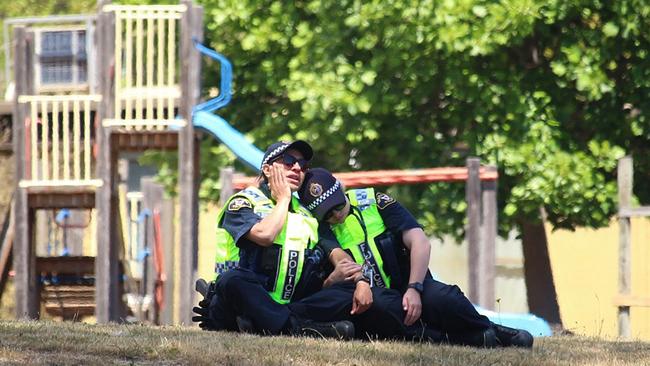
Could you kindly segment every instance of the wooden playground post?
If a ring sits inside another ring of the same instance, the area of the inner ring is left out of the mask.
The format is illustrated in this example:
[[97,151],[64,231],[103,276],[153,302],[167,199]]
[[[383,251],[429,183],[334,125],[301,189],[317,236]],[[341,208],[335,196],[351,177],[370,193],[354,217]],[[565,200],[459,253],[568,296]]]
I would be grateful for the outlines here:
[[110,127],[103,126],[102,120],[114,117],[114,93],[115,73],[113,69],[115,49],[115,14],[111,12],[105,12],[101,8],[110,1],[98,1],[98,9],[98,60],[98,67],[100,90],[103,96],[96,118],[96,138],[98,151],[97,162],[97,178],[102,181],[102,186],[97,189],[96,196],[97,222],[105,227],[97,229],[97,254],[95,266],[96,302],[96,317],[98,323],[105,323],[113,321],[119,321],[122,315],[121,285],[119,267],[119,244],[116,179],[117,171],[117,154],[112,147]]
[[[481,182],[479,174],[480,162],[479,158],[468,158],[466,164],[468,171],[468,178],[466,184],[466,192],[468,224],[466,235],[468,245],[469,279],[468,298],[474,303],[486,309],[495,309],[495,246],[497,226],[496,195],[496,181],[489,181]],[[496,167],[487,167],[488,170],[496,172]]]
[[[33,93],[33,61],[31,56],[33,52],[33,33],[28,33],[24,27],[20,26],[14,29],[14,42],[15,46],[14,61],[14,78],[16,87],[15,94],[13,117],[13,146],[16,164],[15,178],[16,182],[16,192],[13,216],[16,224],[15,229],[14,266],[16,273],[15,281],[16,287],[16,317],[37,318],[39,309],[38,284],[35,269],[35,256],[33,244],[33,230],[32,225],[34,217],[33,211],[29,207],[27,189],[19,187],[19,182],[25,177],[26,169],[26,155],[24,147],[26,136],[25,123],[28,117],[28,105],[17,103],[20,95]],[[31,143],[37,144],[38,140]]]
[[180,115],[188,122],[179,133],[179,174],[180,196],[180,241],[181,245],[180,260],[180,285],[179,324],[190,325],[195,296],[194,283],[197,278],[198,256],[198,183],[199,179],[198,148],[192,122],[192,108],[199,102],[201,61],[199,52],[194,49],[193,40],[202,41],[203,35],[203,7],[193,5],[190,0],[181,0],[187,7],[187,11],[183,15],[181,22],[181,86],[183,98],[181,99],[179,109]]

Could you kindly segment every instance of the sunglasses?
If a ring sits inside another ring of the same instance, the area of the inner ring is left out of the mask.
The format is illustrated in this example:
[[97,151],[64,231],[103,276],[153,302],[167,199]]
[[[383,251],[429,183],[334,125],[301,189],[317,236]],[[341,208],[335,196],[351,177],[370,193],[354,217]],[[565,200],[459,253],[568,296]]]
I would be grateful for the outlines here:
[[296,162],[300,167],[301,171],[305,172],[308,168],[308,160],[301,158],[299,159],[289,154],[283,154],[283,155],[279,157],[271,162],[272,163],[279,160],[282,160],[283,164],[288,168],[289,168],[293,167]]
[[344,202],[344,203],[337,205],[333,207],[328,211],[324,217],[323,221],[328,221],[333,215],[335,212],[339,212],[343,210],[345,207],[347,203],[348,202]]

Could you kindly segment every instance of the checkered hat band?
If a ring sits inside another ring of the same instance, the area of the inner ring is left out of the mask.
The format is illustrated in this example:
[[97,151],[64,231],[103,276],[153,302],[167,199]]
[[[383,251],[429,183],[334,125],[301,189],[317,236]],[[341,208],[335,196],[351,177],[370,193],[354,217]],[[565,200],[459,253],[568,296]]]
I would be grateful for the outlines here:
[[262,162],[262,166],[269,163],[270,160],[274,158],[285,150],[286,150],[289,145],[287,144],[285,144],[271,151],[264,161]]
[[226,261],[223,263],[216,263],[215,267],[215,271],[217,274],[221,274],[227,271],[228,270],[236,268],[239,266],[239,261]]
[[334,185],[325,192],[314,201],[307,206],[309,207],[307,207],[310,211],[313,210],[323,202],[335,192],[340,186],[340,182],[337,180]]

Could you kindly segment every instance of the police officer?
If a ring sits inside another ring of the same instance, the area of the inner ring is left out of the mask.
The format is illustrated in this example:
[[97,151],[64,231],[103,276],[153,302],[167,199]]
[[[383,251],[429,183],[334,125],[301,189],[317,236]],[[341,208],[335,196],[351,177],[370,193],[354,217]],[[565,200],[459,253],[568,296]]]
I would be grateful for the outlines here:
[[[204,329],[244,330],[267,334],[304,334],[313,331],[320,335],[347,338],[354,336],[354,325],[346,319],[360,314],[368,318],[382,309],[365,312],[373,302],[372,290],[361,274],[351,275],[356,281],[334,285],[321,290],[322,278],[314,278],[319,260],[317,222],[292,194],[301,186],[313,152],[308,143],[299,140],[291,143],[281,142],[273,144],[266,150],[261,167],[259,187],[248,187],[229,199],[219,217],[218,248],[216,264],[217,280],[211,287],[206,298],[195,311],[198,315],[192,319],[201,323]],[[393,316],[397,325],[397,316]]]
[[[456,344],[491,347],[498,345],[509,346],[532,347],[533,338],[527,331],[510,328],[494,324],[486,317],[479,314],[457,286],[444,284],[433,279],[428,269],[430,244],[421,227],[410,213],[394,199],[385,193],[376,192],[371,188],[350,190],[345,194],[340,182],[325,169],[315,168],[309,171],[299,192],[300,200],[321,223],[319,230],[321,243],[328,251],[340,248],[349,253],[357,264],[371,267],[373,274],[372,285],[397,289],[402,295],[402,305],[406,313],[403,324],[410,326],[422,319],[427,328],[441,337],[432,336],[432,341],[446,341]],[[328,194],[316,196],[312,192],[321,190]]]

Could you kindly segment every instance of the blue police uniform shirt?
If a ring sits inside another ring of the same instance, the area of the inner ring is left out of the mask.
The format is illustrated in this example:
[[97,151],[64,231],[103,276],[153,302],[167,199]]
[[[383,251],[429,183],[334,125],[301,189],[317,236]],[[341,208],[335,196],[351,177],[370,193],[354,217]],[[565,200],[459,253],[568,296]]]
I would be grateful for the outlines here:
[[[262,254],[263,247],[245,237],[254,225],[263,219],[254,212],[252,203],[247,199],[243,197],[237,197],[229,202],[228,206],[225,210],[221,226],[224,229],[232,236],[236,244],[240,249],[240,267],[253,270],[261,268]],[[269,198],[271,198],[270,189],[266,183],[261,183],[259,189]]]
[[[401,244],[402,232],[414,228],[422,228],[413,215],[403,206],[392,197],[382,192],[375,192],[375,197],[377,204],[378,211],[387,229],[392,232]],[[319,243],[325,250],[328,257],[334,248],[341,248],[337,240],[329,225],[319,225]]]

